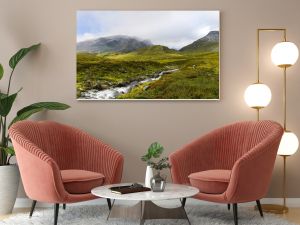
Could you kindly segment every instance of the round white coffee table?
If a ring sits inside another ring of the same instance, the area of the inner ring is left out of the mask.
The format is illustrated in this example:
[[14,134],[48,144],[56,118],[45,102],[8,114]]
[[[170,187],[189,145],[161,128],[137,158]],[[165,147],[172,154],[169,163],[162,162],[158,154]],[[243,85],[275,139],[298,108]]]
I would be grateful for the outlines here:
[[[196,195],[199,191],[197,188],[185,185],[171,184],[167,184],[164,192],[152,192],[152,191],[124,194],[123,195],[119,194],[112,193],[109,188],[115,186],[132,185],[127,183],[119,184],[107,185],[95,188],[91,191],[93,195],[103,198],[106,198],[109,203],[111,198],[113,200],[107,219],[112,218],[125,218],[138,219],[141,225],[148,219],[186,219],[190,225],[191,224],[184,208],[185,204],[186,198]],[[181,201],[181,206],[176,208],[164,208],[159,206],[151,201],[166,200],[171,200],[173,199],[177,199]],[[114,204],[115,200],[140,201],[135,205],[130,207],[118,206]]]

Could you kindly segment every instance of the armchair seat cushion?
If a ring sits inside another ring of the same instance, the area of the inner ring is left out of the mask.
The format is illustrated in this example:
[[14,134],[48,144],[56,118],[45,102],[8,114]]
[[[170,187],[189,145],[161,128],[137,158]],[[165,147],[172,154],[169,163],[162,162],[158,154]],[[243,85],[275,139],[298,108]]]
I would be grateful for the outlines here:
[[204,171],[193,173],[189,175],[189,179],[192,186],[196,187],[201,191],[199,192],[210,194],[220,194],[226,191],[230,179],[231,171],[232,170],[207,170],[205,171]]
[[100,186],[104,183],[105,176],[103,174],[84,170],[61,170],[61,174],[64,186],[67,192],[71,194],[85,194],[90,193],[93,188]]

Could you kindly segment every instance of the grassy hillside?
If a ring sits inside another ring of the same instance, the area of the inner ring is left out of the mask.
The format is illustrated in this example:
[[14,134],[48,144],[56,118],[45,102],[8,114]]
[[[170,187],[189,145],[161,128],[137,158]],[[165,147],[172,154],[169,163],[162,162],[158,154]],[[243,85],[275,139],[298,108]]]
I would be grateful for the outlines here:
[[92,89],[103,90],[118,86],[123,86],[133,81],[140,81],[159,73],[159,72],[174,69],[179,69],[176,72],[164,75],[159,80],[141,84],[131,90],[129,93],[121,95],[117,98],[128,99],[215,99],[219,97],[219,56],[218,52],[198,52],[194,51],[181,52],[162,46],[149,46],[151,47],[141,48],[134,52],[126,53],[109,53],[105,54],[87,53],[77,53],[77,95],[79,98],[82,92]]
[[219,49],[219,43],[217,42],[203,42],[200,41],[196,42],[191,45],[185,47],[180,50],[181,51],[200,52],[198,51],[205,52],[217,52]]

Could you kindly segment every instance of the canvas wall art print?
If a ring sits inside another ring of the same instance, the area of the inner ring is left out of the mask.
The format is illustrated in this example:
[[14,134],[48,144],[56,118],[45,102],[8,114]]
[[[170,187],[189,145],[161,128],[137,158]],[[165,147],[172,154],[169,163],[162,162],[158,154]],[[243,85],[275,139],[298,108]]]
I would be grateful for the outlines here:
[[82,100],[172,100],[219,100],[220,88],[219,61],[220,26],[219,11],[77,11],[77,99]]

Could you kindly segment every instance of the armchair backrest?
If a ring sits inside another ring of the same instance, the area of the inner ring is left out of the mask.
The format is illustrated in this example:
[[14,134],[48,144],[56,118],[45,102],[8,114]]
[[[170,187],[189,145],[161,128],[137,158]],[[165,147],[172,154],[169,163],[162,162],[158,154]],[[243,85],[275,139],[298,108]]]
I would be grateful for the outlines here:
[[67,165],[75,161],[71,158],[75,156],[76,152],[74,150],[76,149],[79,136],[77,134],[81,132],[81,131],[75,128],[65,125],[61,124],[51,121],[38,121],[40,122],[32,121],[24,121],[15,125],[13,129],[23,136],[22,137],[33,144],[39,148],[48,155],[56,162],[60,169],[66,169],[72,165]]
[[[279,129],[282,129],[280,125],[272,121],[247,121],[245,122],[240,122],[225,126],[221,128],[215,130],[211,133],[215,134],[214,143],[215,147],[211,149],[211,154],[215,157],[214,163],[215,163],[214,167],[220,169],[231,169],[237,160],[251,150],[274,132],[275,132]],[[277,153],[271,152],[269,154],[275,154]]]
[[189,184],[189,180],[188,177],[191,173],[214,169],[224,169],[231,170],[237,161],[255,149],[255,147],[266,141],[275,143],[274,147],[270,146],[266,146],[267,152],[264,153],[270,161],[270,165],[273,166],[279,144],[283,131],[281,125],[273,121],[247,121],[243,122],[239,122],[216,129],[204,135],[169,155],[172,166],[171,171],[173,182],[184,184]]
[[[31,150],[27,145],[29,144],[33,146],[53,161],[60,170],[73,169],[86,170],[101,173],[105,176],[105,184],[118,183],[121,181],[123,168],[124,158],[121,153],[100,140],[95,138],[87,133],[76,128],[51,121],[22,121],[15,124],[8,130],[15,148],[18,163],[21,169],[23,163],[25,163],[22,157],[17,157],[22,153],[26,153]],[[37,153],[34,151],[33,156]]]

